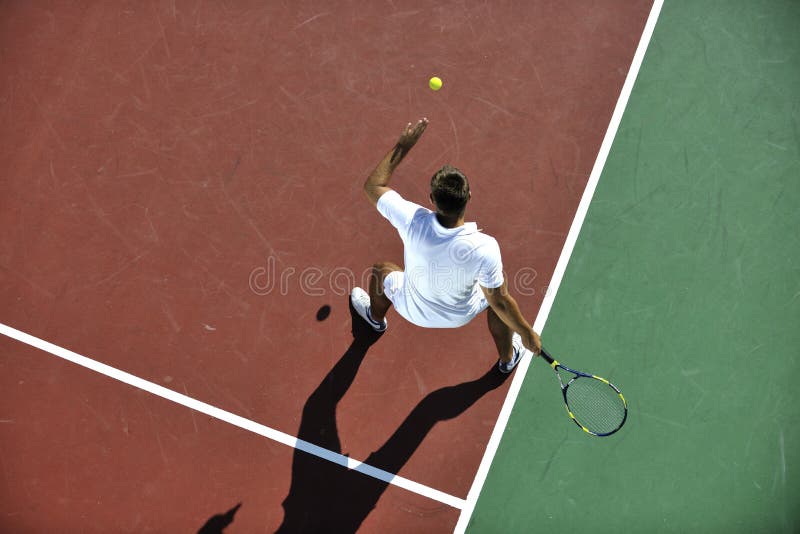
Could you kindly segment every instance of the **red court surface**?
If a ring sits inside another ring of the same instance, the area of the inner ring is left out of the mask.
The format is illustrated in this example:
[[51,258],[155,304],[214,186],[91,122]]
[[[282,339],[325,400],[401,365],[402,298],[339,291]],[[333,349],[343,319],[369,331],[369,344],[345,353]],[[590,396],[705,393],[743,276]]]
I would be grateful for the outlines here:
[[[531,322],[543,296],[632,58],[651,3],[618,0],[579,7],[558,2],[506,3],[251,2],[5,3],[0,7],[0,167],[3,191],[0,201],[0,322],[165,387],[326,448],[391,468],[404,477],[462,499],[467,495],[509,386],[490,371],[497,357],[483,317],[459,330],[421,330],[389,312],[389,331],[369,349],[353,341],[346,294],[375,260],[402,262],[401,241],[363,197],[360,185],[409,121],[427,115],[431,126],[396,174],[392,185],[410,200],[425,203],[429,177],[445,162],[456,164],[470,177],[473,197],[467,217],[499,240],[509,281]],[[346,470],[3,337],[0,372],[0,527],[8,532],[173,532],[198,530],[208,518],[243,502],[227,532],[274,532],[286,517],[285,531],[310,531],[321,523],[369,532],[448,532],[456,524],[458,509]],[[427,89],[427,79],[436,73],[446,84],[437,94]],[[332,307],[328,317],[317,316],[324,305]]]

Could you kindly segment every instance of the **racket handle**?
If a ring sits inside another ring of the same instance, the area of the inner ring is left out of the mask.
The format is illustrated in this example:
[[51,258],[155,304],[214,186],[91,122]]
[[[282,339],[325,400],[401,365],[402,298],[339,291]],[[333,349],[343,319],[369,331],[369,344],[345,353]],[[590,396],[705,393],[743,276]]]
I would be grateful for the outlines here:
[[554,360],[546,350],[542,347],[540,354],[541,357],[550,364],[553,364]]

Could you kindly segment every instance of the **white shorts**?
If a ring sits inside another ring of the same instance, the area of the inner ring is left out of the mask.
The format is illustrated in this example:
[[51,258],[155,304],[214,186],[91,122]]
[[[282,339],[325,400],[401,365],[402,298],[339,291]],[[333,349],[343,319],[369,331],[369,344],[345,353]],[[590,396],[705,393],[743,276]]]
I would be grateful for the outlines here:
[[453,310],[448,308],[438,307],[415,297],[416,295],[405,287],[405,273],[401,271],[393,271],[384,278],[383,286],[385,295],[392,303],[397,312],[408,321],[418,326],[430,328],[457,328],[465,325],[488,307],[488,302],[482,292],[479,296],[477,302],[466,305],[463,310]]

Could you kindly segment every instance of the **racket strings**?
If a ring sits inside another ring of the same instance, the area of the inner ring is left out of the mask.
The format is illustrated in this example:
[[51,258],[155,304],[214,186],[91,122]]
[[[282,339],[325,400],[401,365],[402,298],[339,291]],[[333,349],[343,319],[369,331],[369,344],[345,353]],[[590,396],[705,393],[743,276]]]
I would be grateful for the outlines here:
[[573,381],[566,390],[566,401],[571,413],[578,422],[592,432],[598,434],[606,434],[617,430],[624,420],[626,408],[623,400],[614,388],[601,380],[587,377],[581,377]]

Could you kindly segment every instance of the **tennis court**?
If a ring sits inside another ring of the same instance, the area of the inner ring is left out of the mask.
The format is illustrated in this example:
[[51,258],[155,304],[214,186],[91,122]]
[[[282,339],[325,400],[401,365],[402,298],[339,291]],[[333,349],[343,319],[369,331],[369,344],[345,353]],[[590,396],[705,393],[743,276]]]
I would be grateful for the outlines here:
[[[755,532],[797,532],[799,411],[791,378],[798,369],[800,110],[800,8],[796,2],[530,2],[173,2],[6,3],[0,7],[2,226],[0,245],[0,468],[0,532],[198,532],[294,532]],[[376,261],[402,261],[402,242],[364,199],[360,185],[406,124],[425,115],[432,121],[426,134],[397,172],[391,187],[424,204],[430,175],[446,161],[461,167],[471,179],[473,198],[467,217],[499,240],[509,284],[550,350],[567,364],[612,378],[629,399],[629,419],[620,432],[607,438],[589,437],[568,421],[553,373],[541,360],[525,361],[509,378],[495,372],[496,353],[482,317],[459,330],[422,330],[389,313],[390,329],[378,340],[352,320],[346,295]],[[426,86],[434,74],[445,82],[437,93]]]

